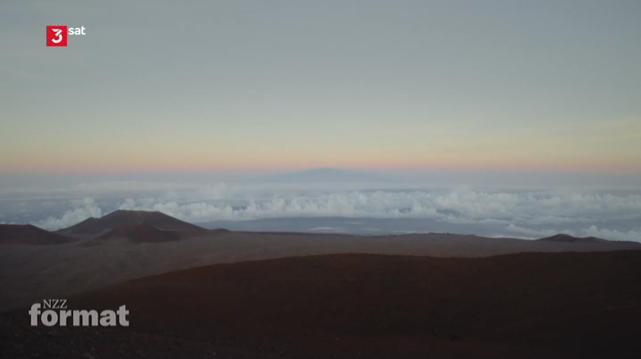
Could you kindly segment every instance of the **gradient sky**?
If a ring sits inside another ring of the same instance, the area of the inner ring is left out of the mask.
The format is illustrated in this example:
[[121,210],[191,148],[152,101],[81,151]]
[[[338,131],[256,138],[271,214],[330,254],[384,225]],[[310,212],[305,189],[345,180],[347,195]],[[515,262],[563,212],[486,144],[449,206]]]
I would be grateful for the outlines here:
[[[0,171],[9,173],[282,169],[333,167],[360,169],[403,169],[434,168],[641,173],[641,1],[449,1],[334,1],[27,1],[1,1],[0,7]],[[44,28],[48,25],[84,26],[88,35],[69,38],[68,48],[46,48]]]

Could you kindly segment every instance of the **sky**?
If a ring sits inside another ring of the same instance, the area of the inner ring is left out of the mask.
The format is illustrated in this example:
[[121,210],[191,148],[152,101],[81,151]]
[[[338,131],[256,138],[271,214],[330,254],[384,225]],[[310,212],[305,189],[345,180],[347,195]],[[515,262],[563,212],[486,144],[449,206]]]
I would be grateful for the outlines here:
[[[92,1],[31,1],[0,1],[0,174],[35,175],[44,179],[60,174],[99,175],[105,173],[173,173],[206,171],[268,173],[323,167],[380,171],[494,171],[546,173],[585,173],[597,175],[641,175],[641,1],[636,0],[590,1],[455,1],[356,1]],[[45,47],[46,25],[85,26],[86,36],[69,36],[67,49]]]
[[[118,209],[160,211],[186,221],[241,230],[316,231],[378,234],[441,231],[502,237],[539,238],[557,233],[641,242],[641,0],[460,1],[456,0],[192,1],[0,0],[0,224],[31,224],[53,231]],[[85,35],[69,36],[67,48],[46,47],[46,26],[85,27]],[[288,173],[326,167],[354,172],[319,171]]]

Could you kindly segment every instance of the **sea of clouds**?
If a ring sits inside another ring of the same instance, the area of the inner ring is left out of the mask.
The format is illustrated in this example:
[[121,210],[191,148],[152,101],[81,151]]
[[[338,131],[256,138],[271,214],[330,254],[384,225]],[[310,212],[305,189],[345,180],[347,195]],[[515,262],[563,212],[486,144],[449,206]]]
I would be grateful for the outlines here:
[[[65,210],[30,220],[32,224],[48,230],[56,230],[73,225],[89,217],[99,217],[117,209],[159,211],[191,223],[213,223],[223,221],[248,221],[285,218],[324,218],[331,217],[397,220],[405,219],[424,220],[434,232],[463,228],[474,228],[480,234],[524,238],[539,238],[563,232],[577,236],[593,236],[614,240],[641,241],[641,195],[640,191],[555,188],[502,188],[466,186],[421,188],[402,186],[381,189],[379,185],[329,185],[322,188],[310,185],[290,186],[273,186],[219,183],[187,189],[183,186],[178,188],[145,193],[145,196],[109,196],[103,195],[58,201]],[[313,231],[323,227],[319,225],[309,229]],[[396,226],[395,231],[403,231],[403,227]]]

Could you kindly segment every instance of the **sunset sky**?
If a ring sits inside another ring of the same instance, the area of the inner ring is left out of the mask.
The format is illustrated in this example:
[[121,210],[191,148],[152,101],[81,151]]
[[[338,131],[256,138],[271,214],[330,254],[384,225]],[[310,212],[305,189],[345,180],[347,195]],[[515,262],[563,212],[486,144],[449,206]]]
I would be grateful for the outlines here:
[[[641,1],[621,1],[425,1],[161,1],[9,1],[0,3],[0,173],[78,173],[172,171],[294,170],[319,167],[355,169],[448,169],[641,174]],[[45,47],[46,25],[85,26],[87,35],[69,37],[67,49]]]

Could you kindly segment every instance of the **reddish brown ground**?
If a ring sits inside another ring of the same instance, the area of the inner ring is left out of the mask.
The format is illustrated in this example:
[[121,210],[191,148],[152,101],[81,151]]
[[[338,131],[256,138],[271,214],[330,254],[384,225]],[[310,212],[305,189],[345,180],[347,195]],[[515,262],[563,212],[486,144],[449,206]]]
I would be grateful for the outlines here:
[[209,266],[144,278],[86,293],[70,298],[71,308],[114,309],[125,303],[130,311],[131,326],[123,330],[27,328],[28,317],[25,310],[2,317],[3,346],[15,357],[37,354],[47,357],[48,351],[57,350],[64,355],[88,355],[96,358],[147,357],[317,358],[637,358],[641,348],[638,338],[641,333],[641,251],[517,254],[483,258],[440,258],[352,254],[299,257]]

